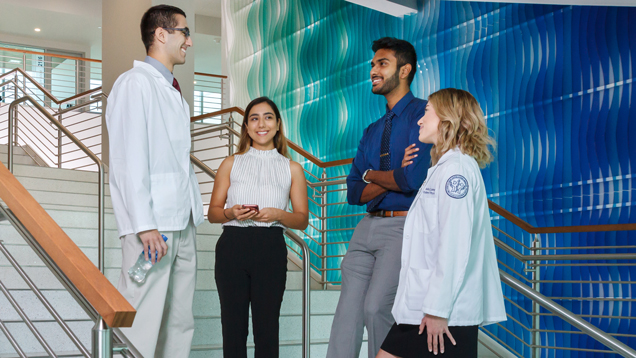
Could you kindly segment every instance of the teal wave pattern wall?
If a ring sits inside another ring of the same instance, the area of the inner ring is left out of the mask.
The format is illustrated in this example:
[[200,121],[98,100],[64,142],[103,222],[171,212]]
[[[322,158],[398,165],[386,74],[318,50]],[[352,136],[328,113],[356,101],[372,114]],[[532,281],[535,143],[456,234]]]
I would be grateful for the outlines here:
[[[232,103],[244,107],[251,98],[267,94],[280,106],[288,137],[324,161],[353,157],[364,128],[384,114],[385,99],[371,93],[369,75],[372,41],[387,35],[405,39],[414,44],[418,54],[418,69],[411,89],[421,98],[441,88],[456,87],[470,91],[479,100],[498,145],[497,160],[482,173],[491,199],[535,226],[556,226],[636,222],[635,198],[636,183],[631,170],[636,153],[636,127],[636,92],[633,87],[636,67],[636,8],[529,5],[461,2],[434,0],[419,2],[419,13],[399,19],[340,0],[227,0],[226,11]],[[605,311],[623,317],[633,316],[634,302],[599,302],[591,306],[574,299],[559,302],[576,313],[598,316],[589,320],[605,331],[636,334],[636,323],[629,319],[611,320],[601,318]],[[634,282],[635,268],[618,266],[611,269],[557,266],[542,269],[541,276],[549,280],[608,280]],[[616,246],[633,244],[636,233],[612,233],[543,235],[543,246]],[[545,295],[560,297],[590,297],[613,291],[636,292],[636,284],[603,285],[600,289],[585,285],[565,285],[546,283],[540,288]],[[542,343],[593,349],[605,349],[586,336],[556,334],[542,335]],[[503,330],[490,327],[506,344],[527,357],[530,350]],[[501,218],[493,217],[494,224],[528,244],[532,238]],[[329,220],[327,229],[355,227],[359,216]],[[336,206],[328,208],[329,216],[362,213],[361,207]],[[518,307],[508,304],[508,313],[528,327],[530,318]],[[542,357],[587,356],[580,352],[543,350]],[[501,260],[516,272],[523,273],[523,264],[503,255]],[[560,321],[545,319],[542,329],[570,329]],[[528,343],[530,334],[507,322],[505,326]],[[351,231],[329,235],[330,242],[347,241]],[[329,246],[329,255],[343,255],[346,249],[345,245]],[[327,170],[326,176],[347,175],[348,167]],[[329,202],[346,201],[345,193],[330,193]],[[310,163],[303,163],[306,169],[319,177],[323,172]],[[339,267],[340,257],[327,261],[327,267]],[[531,311],[530,303],[519,299],[520,307]],[[621,337],[629,346],[636,346],[636,339]],[[329,280],[339,280],[338,272],[329,272]],[[319,252],[320,248],[312,243],[312,250]],[[565,249],[559,253],[577,253]],[[618,249],[602,252],[622,252]]]

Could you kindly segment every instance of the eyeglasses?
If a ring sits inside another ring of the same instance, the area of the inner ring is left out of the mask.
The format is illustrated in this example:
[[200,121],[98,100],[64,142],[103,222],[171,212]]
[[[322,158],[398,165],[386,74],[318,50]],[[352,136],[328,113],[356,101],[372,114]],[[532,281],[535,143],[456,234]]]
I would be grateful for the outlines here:
[[180,28],[165,28],[165,27],[162,29],[169,30],[174,30],[182,32],[185,36],[187,38],[191,37],[190,36],[190,31],[188,27]]

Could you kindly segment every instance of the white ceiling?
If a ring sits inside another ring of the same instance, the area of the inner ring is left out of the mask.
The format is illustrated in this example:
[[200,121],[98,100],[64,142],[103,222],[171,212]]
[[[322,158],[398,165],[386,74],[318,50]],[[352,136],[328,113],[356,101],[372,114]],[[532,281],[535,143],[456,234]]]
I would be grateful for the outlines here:
[[[97,46],[101,43],[101,20],[102,0],[0,0],[0,35],[18,38],[32,38],[34,42],[51,41],[76,44],[86,47]],[[221,17],[221,6],[222,0],[195,0],[195,14],[213,17]],[[42,29],[40,33],[33,31],[36,27]]]
[[221,12],[222,0],[195,0],[195,14],[199,15],[203,15],[207,16],[220,18],[222,16]]

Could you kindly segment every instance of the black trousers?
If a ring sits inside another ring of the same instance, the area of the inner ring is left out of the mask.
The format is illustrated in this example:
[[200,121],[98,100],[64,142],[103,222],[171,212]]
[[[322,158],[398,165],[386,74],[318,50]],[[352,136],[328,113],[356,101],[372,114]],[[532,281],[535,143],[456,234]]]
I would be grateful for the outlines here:
[[381,347],[385,351],[396,356],[403,358],[422,358],[426,357],[455,358],[477,358],[478,350],[478,326],[449,326],[448,329],[458,345],[453,345],[445,333],[444,340],[445,351],[442,355],[438,348],[438,355],[428,351],[428,340],[426,327],[421,335],[418,334],[419,330],[419,325],[415,325],[403,324],[399,325],[395,323],[390,330]]
[[216,246],[215,278],[220,299],[224,358],[247,358],[246,344],[248,335],[249,309],[251,304],[253,333],[255,346],[255,358],[279,358],[279,319],[281,305],[285,288],[287,267],[287,250],[283,235],[283,229],[278,227],[269,228],[255,227],[242,228],[226,226]]

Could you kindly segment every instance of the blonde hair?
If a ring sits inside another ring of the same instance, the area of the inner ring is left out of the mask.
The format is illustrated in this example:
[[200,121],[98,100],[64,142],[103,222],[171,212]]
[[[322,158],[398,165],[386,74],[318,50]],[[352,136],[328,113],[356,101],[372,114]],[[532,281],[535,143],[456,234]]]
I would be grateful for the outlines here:
[[489,136],[484,115],[476,99],[467,91],[452,88],[448,88],[437,91],[428,97],[429,104],[432,106],[440,120],[438,127],[438,137],[437,144],[430,150],[432,165],[436,164],[444,153],[458,146],[463,153],[472,156],[482,169],[494,159],[489,147],[495,148],[495,140]]
[[263,96],[255,99],[250,102],[246,108],[241,128],[241,134],[239,140],[238,149],[235,154],[244,154],[249,150],[252,144],[252,140],[247,131],[247,124],[251,110],[256,105],[262,103],[267,103],[272,109],[280,128],[274,137],[274,146],[281,155],[290,158],[288,151],[287,139],[285,138],[283,122],[277,105],[267,97]]

